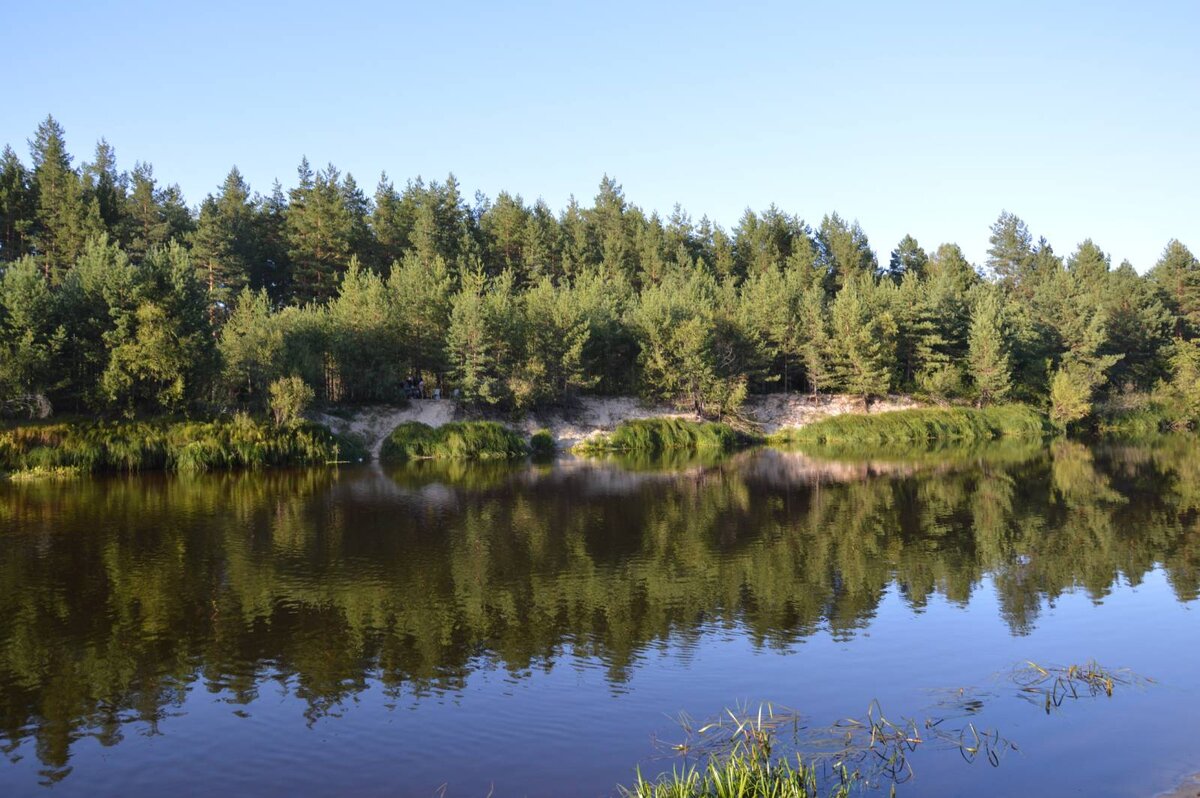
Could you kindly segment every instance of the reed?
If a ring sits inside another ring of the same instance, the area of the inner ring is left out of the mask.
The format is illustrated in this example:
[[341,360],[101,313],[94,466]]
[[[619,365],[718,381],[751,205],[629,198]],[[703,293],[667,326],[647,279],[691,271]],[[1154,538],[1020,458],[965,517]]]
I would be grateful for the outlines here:
[[1033,408],[1021,405],[1005,405],[986,408],[951,407],[912,409],[868,415],[849,414],[832,417],[801,427],[784,429],[772,436],[769,442],[777,444],[799,443],[816,444],[864,445],[927,444],[931,442],[972,442],[1006,437],[1023,438],[1043,438],[1049,430],[1045,416]]
[[667,417],[661,418],[637,419],[623,422],[611,433],[594,436],[581,442],[574,447],[572,451],[583,454],[616,453],[653,453],[684,450],[710,450],[727,451],[755,441],[751,437],[740,434],[727,424],[711,422],[695,422],[680,418]]
[[118,472],[158,470],[192,473],[223,469],[312,464],[362,459],[366,453],[352,440],[337,437],[322,425],[303,423],[280,426],[242,414],[208,421],[134,421],[59,423],[14,427],[0,430],[0,471],[28,477],[40,474]]
[[509,459],[524,457],[529,451],[522,437],[514,431],[496,422],[486,421],[452,422],[436,428],[419,422],[407,422],[398,426],[384,442],[379,459],[384,462],[402,462],[414,459],[448,459],[452,460]]
[[822,791],[815,766],[807,764],[800,755],[785,756],[773,753],[780,719],[769,711],[765,716],[761,708],[756,716],[741,717],[727,711],[728,718],[700,729],[701,736],[718,730],[719,750],[709,753],[704,764],[685,766],[652,781],[644,779],[639,770],[632,786],[618,788],[622,798],[813,798],[824,795],[834,798],[847,798],[859,777],[843,766],[830,769],[834,782]]

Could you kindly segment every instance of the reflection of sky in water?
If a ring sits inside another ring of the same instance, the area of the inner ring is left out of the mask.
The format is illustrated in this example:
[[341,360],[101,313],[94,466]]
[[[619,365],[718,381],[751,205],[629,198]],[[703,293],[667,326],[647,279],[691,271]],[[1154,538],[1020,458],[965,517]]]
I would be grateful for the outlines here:
[[[206,688],[219,674],[191,683],[183,706],[165,708],[155,736],[139,721],[122,727],[123,741],[108,748],[87,737],[71,747],[70,774],[52,790],[54,794],[293,795],[297,794],[428,795],[448,783],[447,796],[508,795],[604,795],[640,763],[644,772],[674,763],[654,756],[651,735],[678,739],[671,717],[683,710],[702,718],[736,702],[772,701],[795,708],[817,726],[864,712],[873,698],[892,716],[927,717],[942,688],[978,688],[986,705],[976,722],[997,729],[1020,746],[994,770],[984,762],[967,765],[952,751],[918,753],[913,759],[918,780],[899,794],[1004,796],[1064,794],[1146,795],[1200,767],[1189,729],[1200,715],[1194,663],[1200,659],[1197,602],[1181,603],[1163,569],[1138,574],[1136,588],[1123,577],[1099,600],[1080,587],[1046,595],[1035,583],[1027,586],[1040,607],[1030,623],[1013,625],[991,574],[974,586],[966,603],[948,600],[939,588],[915,604],[891,581],[880,600],[834,631],[824,619],[813,634],[758,637],[729,612],[713,606],[704,618],[675,621],[672,633],[637,644],[628,660],[613,661],[591,632],[563,639],[513,671],[483,647],[466,663],[446,664],[466,682],[447,689],[384,688],[370,662],[362,686],[321,718],[309,719],[294,675],[282,682],[262,676],[250,705],[232,703],[228,692]],[[386,546],[373,556],[369,540],[355,540],[355,524],[378,524],[382,536],[398,515],[424,507],[423,525],[447,523],[473,503],[472,490],[519,497],[539,483],[543,501],[580,499],[552,474],[536,477],[519,470],[471,489],[438,478],[409,485],[365,471],[318,491],[297,513],[322,520],[344,512],[349,520],[337,541],[302,535],[259,547],[257,557],[288,557],[280,585],[296,583],[308,590],[352,578],[381,589],[408,571]],[[1152,687],[1119,689],[1113,699],[1081,699],[1050,714],[1023,700],[997,672],[1027,659],[1061,665],[1093,659],[1157,679]],[[29,740],[8,754],[16,764],[0,765],[0,794],[51,794],[35,785],[40,764]],[[605,469],[588,501],[632,502],[643,479]],[[1048,551],[1009,556],[997,579],[1040,579],[1038,557],[1058,556]],[[614,544],[593,554],[613,576],[646,555]],[[723,477],[688,472],[679,488],[661,475],[644,477],[658,489],[696,491]],[[339,545],[341,567],[326,573],[315,549]],[[260,674],[271,670],[271,641],[261,641]],[[738,542],[714,560],[746,555],[746,542]],[[186,523],[203,524],[207,514],[188,510]],[[277,508],[265,513],[271,527],[282,517]],[[439,533],[431,527],[416,535],[422,541]],[[566,568],[562,560],[549,558],[549,568]]]

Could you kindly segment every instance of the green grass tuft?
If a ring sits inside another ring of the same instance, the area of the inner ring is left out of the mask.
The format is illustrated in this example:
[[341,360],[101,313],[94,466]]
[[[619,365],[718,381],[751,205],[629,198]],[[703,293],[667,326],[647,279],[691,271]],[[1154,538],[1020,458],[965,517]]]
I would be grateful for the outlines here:
[[362,459],[366,453],[352,441],[338,437],[318,424],[302,423],[281,427],[241,414],[210,421],[154,421],[39,424],[0,429],[0,471],[29,474],[68,471],[72,473],[127,472],[159,469],[191,474],[221,469],[327,463]]
[[484,421],[454,422],[435,428],[419,422],[407,422],[398,426],[384,442],[380,457],[382,462],[399,462],[424,458],[459,460],[490,459],[513,459],[523,457],[528,453],[528,447],[518,433],[496,422]]
[[594,436],[579,443],[573,448],[574,452],[583,454],[620,453],[656,453],[668,451],[709,449],[726,451],[751,442],[751,438],[740,434],[727,424],[708,422],[695,422],[680,418],[660,418],[638,419],[622,422],[612,433]]
[[534,457],[543,458],[550,457],[554,455],[556,451],[556,442],[551,432],[546,429],[538,429],[531,437],[529,444],[530,452]]
[[933,442],[972,442],[1007,437],[1042,438],[1049,432],[1046,417],[1035,409],[1020,405],[1005,405],[980,409],[960,407],[912,409],[868,415],[849,414],[832,417],[801,427],[784,429],[772,436],[769,441],[776,444],[877,445],[913,444],[924,445]]

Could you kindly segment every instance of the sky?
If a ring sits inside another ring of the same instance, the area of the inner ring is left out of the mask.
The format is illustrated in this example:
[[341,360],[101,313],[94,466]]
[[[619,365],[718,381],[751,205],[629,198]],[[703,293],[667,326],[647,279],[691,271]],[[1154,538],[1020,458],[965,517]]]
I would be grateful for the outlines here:
[[88,160],[102,135],[114,146],[121,169],[148,160],[160,180],[178,183],[194,206],[236,165],[259,192],[293,184],[301,156],[348,171],[370,193],[383,169],[399,184],[417,175],[440,180],[453,171],[466,194],[508,192],[561,209],[572,195],[589,204],[604,173],[617,178],[630,202],[667,215],[675,204],[731,229],[745,210],[777,205],[816,226],[829,211],[860,222],[882,259],[908,233],[932,251],[940,242],[956,241],[976,264],[985,260],[990,227],[1002,209],[1014,212],[1065,256],[1087,237],[1144,272],[1174,237],[1200,252],[1200,2],[977,2],[591,3],[216,2],[193,3],[1,0],[3,89],[0,136],[28,160],[27,141],[48,113],[64,126],[77,163]]

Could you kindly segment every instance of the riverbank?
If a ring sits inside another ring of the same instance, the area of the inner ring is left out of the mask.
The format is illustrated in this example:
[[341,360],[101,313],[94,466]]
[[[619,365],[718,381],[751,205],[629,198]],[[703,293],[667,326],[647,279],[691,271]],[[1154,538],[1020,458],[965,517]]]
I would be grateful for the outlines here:
[[[636,420],[673,418],[696,422],[704,421],[700,416],[668,406],[647,404],[634,397],[581,397],[569,406],[536,411],[517,421],[496,417],[488,419],[508,424],[528,438],[541,430],[548,430],[558,451],[567,451],[586,440],[614,432],[622,423]],[[860,397],[841,395],[811,395],[794,393],[750,397],[743,406],[742,413],[746,420],[764,435],[771,435],[788,428],[802,427],[823,419],[848,414],[875,414],[927,406],[909,397],[894,396],[877,399],[868,404]],[[371,406],[336,414],[328,413],[317,415],[317,420],[339,434],[351,435],[361,439],[373,458],[378,461],[384,442],[394,429],[406,422],[419,422],[435,428],[451,422],[483,418],[453,400],[413,400],[406,406]]]

